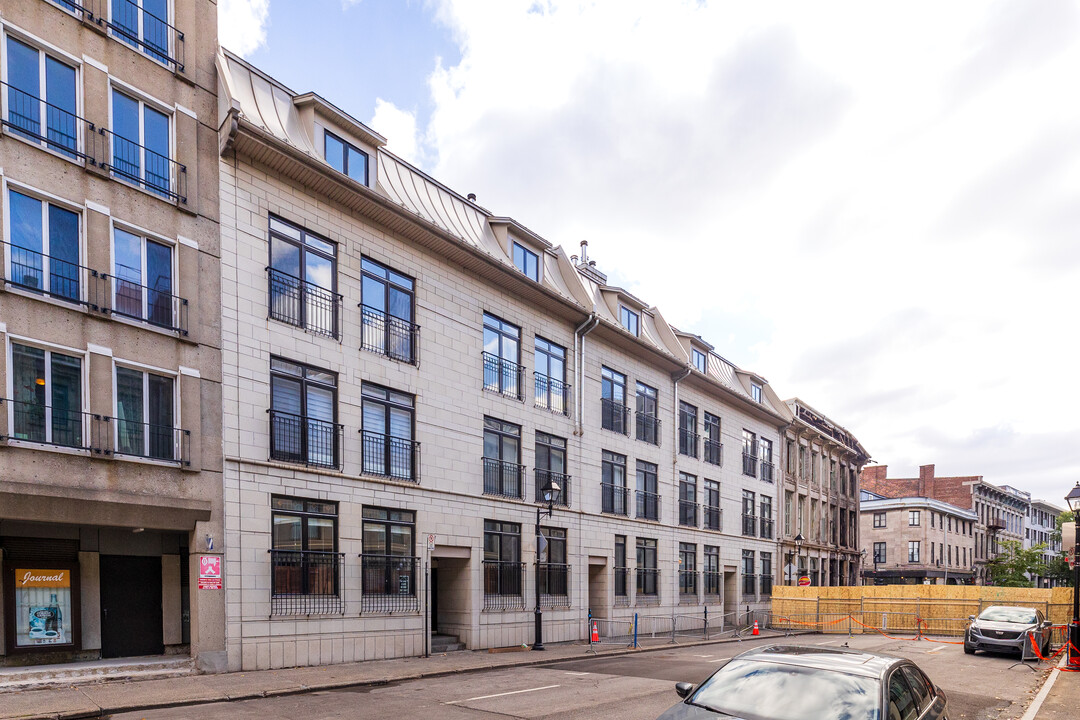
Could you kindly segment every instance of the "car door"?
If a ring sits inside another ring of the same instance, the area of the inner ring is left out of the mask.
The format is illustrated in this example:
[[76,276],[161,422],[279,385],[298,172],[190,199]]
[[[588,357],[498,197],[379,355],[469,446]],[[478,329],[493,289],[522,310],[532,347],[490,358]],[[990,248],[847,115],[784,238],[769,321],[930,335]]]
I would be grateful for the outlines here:
[[942,717],[945,711],[946,704],[944,696],[940,693],[926,675],[916,665],[903,665],[902,671],[918,700],[920,709],[919,720],[936,720]]

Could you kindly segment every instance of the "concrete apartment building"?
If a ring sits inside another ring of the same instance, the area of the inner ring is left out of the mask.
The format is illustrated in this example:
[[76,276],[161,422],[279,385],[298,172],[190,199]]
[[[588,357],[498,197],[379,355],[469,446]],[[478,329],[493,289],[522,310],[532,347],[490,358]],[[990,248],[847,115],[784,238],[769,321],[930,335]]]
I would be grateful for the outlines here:
[[861,493],[860,520],[860,536],[866,551],[862,574],[865,584],[971,584],[974,580],[975,534],[976,514],[942,501],[919,496],[887,498],[864,489]]
[[786,402],[793,416],[793,422],[785,430],[781,546],[783,582],[796,585],[799,577],[808,576],[812,585],[854,585],[858,583],[860,560],[858,509],[860,472],[870,456],[851,433],[796,397]]
[[[1057,519],[1065,510],[1044,500],[1033,500],[1030,504],[1025,522],[1023,548],[1030,549],[1041,544],[1045,546],[1042,556],[1043,563],[1047,564],[1060,555],[1062,550],[1060,538],[1054,539],[1053,535],[1057,528]],[[1053,579],[1038,575],[1032,578],[1036,587],[1054,587],[1057,583]]]
[[217,4],[205,0],[24,0],[0,4],[0,208],[3,248],[3,281],[0,296],[0,379],[4,388],[0,403],[0,663],[18,665],[168,653],[187,654],[206,670],[224,667],[224,592],[196,589],[198,556],[224,540],[220,435],[220,362],[215,53]]
[[989,580],[986,564],[1000,552],[1002,542],[1007,540],[1022,541],[1024,523],[1030,503],[1030,494],[1013,488],[995,486],[983,480],[981,476],[936,477],[933,464],[921,466],[918,478],[888,478],[886,465],[872,466],[864,470],[862,488],[885,498],[917,497],[940,500],[954,506],[973,511],[977,518],[973,531],[975,560],[973,569],[975,582],[982,584]]
[[[720,614],[766,606],[776,572],[777,469],[782,432],[793,416],[764,379],[724,361],[705,340],[670,327],[658,309],[609,282],[585,248],[574,257],[511,218],[494,214],[386,151],[382,137],[317,95],[295,93],[232,54],[218,57],[221,167],[223,356],[228,667],[243,670],[422,654],[430,637],[454,636],[470,649],[532,643],[535,597],[539,589],[545,640],[583,639],[588,615],[622,622],[634,615]],[[551,515],[538,520],[544,491],[559,487]]]

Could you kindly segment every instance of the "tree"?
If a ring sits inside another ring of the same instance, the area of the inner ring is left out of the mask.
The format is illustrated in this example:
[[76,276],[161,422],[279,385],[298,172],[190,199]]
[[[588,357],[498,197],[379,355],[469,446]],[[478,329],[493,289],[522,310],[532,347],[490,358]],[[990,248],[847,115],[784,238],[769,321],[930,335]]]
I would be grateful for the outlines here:
[[1028,549],[1024,549],[1020,541],[1007,540],[1001,542],[1002,552],[987,564],[993,585],[1008,587],[1033,587],[1034,583],[1027,576],[1041,575],[1045,576],[1047,569],[1042,560],[1042,554],[1046,547],[1043,543]]
[[[1047,566],[1046,577],[1056,581],[1055,585],[1069,587],[1073,585],[1074,572],[1069,569],[1066,556],[1073,548],[1062,548],[1062,552],[1054,556]],[[1058,516],[1056,529],[1052,534],[1053,540],[1060,542],[1062,538],[1062,523],[1073,521],[1074,514],[1070,511],[1066,511]]]

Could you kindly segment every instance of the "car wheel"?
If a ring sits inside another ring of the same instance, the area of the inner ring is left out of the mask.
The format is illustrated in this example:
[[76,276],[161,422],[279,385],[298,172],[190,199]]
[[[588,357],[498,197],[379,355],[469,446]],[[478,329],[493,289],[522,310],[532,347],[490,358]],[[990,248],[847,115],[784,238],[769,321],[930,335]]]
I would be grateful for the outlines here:
[[975,648],[971,645],[969,645],[968,639],[969,639],[967,634],[965,634],[963,648],[965,654],[971,655],[975,653]]
[[1051,650],[1051,645],[1049,636],[1047,637],[1040,651],[1044,658],[1049,658]]

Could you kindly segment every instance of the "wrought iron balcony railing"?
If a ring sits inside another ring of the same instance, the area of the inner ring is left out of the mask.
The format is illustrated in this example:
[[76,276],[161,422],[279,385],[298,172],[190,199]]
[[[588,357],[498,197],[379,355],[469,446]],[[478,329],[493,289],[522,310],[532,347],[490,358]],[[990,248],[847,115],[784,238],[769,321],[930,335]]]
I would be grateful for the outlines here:
[[188,300],[172,294],[166,290],[151,288],[115,275],[102,275],[103,280],[111,285],[112,310],[114,314],[142,321],[184,336],[188,335]]
[[629,436],[629,416],[630,408],[620,402],[607,398],[601,398],[602,428],[625,435]]
[[658,446],[661,444],[661,420],[654,414],[636,411],[636,439]]
[[524,488],[525,466],[519,464],[491,458],[483,458],[483,471],[484,477],[483,494],[516,499],[524,499]]
[[760,578],[760,593],[764,596],[771,596],[773,583],[773,577],[769,574],[763,574],[759,576]]
[[635,491],[636,501],[636,518],[655,521],[659,521],[661,498],[660,494],[646,491],[639,490]]
[[524,367],[517,363],[488,352],[483,352],[483,387],[485,391],[495,392],[519,401],[524,401]]
[[362,320],[362,349],[380,354],[397,361],[418,365],[419,326],[413,323],[389,314],[384,311],[360,304]]
[[699,572],[692,570],[679,570],[679,590],[681,600],[693,599],[696,602],[698,592],[699,580]]
[[[185,72],[185,44],[184,33],[160,17],[141,7],[131,0],[111,0],[112,10],[108,15],[98,15],[97,22],[107,27],[111,34],[119,40],[134,47],[144,54],[180,73]],[[66,6],[72,4],[68,2],[61,2]]]
[[719,466],[723,466],[723,444],[719,442],[706,439],[704,443],[704,458],[705,462]]
[[340,330],[342,303],[342,296],[325,288],[302,280],[296,277],[268,267],[268,314],[271,319],[299,327],[314,334],[340,339]]
[[83,412],[79,409],[61,408],[41,403],[4,399],[0,399],[0,406],[10,409],[10,422],[7,433],[0,436],[0,440],[14,440],[52,445],[67,448],[89,450],[99,449],[101,445],[95,442],[94,424],[102,420],[102,416]]
[[187,203],[187,167],[168,156],[147,148],[136,141],[100,127],[98,131],[106,140],[111,150],[109,158],[101,165],[113,175],[121,178],[147,191],[184,204]]
[[758,458],[744,451],[742,456],[743,462],[743,474],[751,476],[757,476],[757,466]]
[[101,277],[97,272],[72,262],[17,245],[4,242],[0,245],[7,249],[8,262],[4,282],[9,286],[44,295],[58,300],[79,304],[88,304],[84,299],[85,277],[96,280]]
[[271,615],[277,616],[329,614],[343,614],[345,609],[341,591],[344,571],[344,554],[338,552],[271,549]]
[[340,470],[342,453],[343,425],[324,420],[287,413],[270,409],[270,459],[277,461],[295,463]]
[[5,96],[6,111],[0,120],[0,124],[13,134],[74,159],[86,159],[91,157],[86,148],[89,140],[97,131],[94,124],[61,107],[1,80],[0,86]]
[[571,401],[570,386],[562,381],[534,371],[534,403],[535,407],[566,415],[570,414]]
[[743,596],[757,596],[757,576],[752,574],[745,574],[743,577]]
[[720,507],[715,506],[705,505],[703,515],[703,528],[709,530],[722,531],[722,511]]
[[110,422],[114,423],[116,442],[114,454],[178,463],[185,466],[190,465],[190,431],[172,426],[143,422],[122,418],[111,418]]
[[642,602],[656,602],[659,595],[660,570],[655,568],[636,568],[636,595],[638,600]]
[[698,523],[698,505],[696,502],[679,499],[679,525],[690,527],[697,527]]
[[602,497],[602,513],[624,516],[629,516],[628,509],[628,490],[626,487],[609,483],[601,483]]
[[756,530],[757,518],[755,515],[743,513],[742,518],[742,535],[752,537],[756,536]]
[[774,534],[774,522],[771,518],[761,517],[760,520],[760,538],[772,539]]
[[481,563],[483,567],[484,597],[484,610],[524,609],[524,562],[514,562],[485,560]]
[[362,430],[362,460],[363,474],[389,478],[393,480],[416,482],[420,482],[420,443],[406,438],[399,438],[379,433]]
[[707,570],[703,572],[703,586],[705,597],[716,597],[721,595],[722,591],[722,582],[723,574],[718,571],[711,571]]
[[375,613],[418,612],[417,586],[419,563],[419,558],[409,556],[370,554],[361,554],[361,611]]
[[554,504],[565,507],[570,507],[571,487],[571,476],[567,474],[536,468],[534,469],[535,499],[536,503],[547,503],[543,496],[545,488],[549,487],[552,483],[557,483],[560,488]]
[[613,570],[613,576],[615,595],[615,606],[629,606],[629,577],[630,569],[625,567],[615,567]]
[[541,607],[562,608],[570,607],[569,587],[571,574],[571,565],[563,563],[539,563],[537,568]]
[[699,457],[699,444],[700,436],[696,433],[684,428],[679,428],[679,453],[694,458]]
[[763,461],[761,463],[761,480],[772,483],[774,479],[774,463]]

